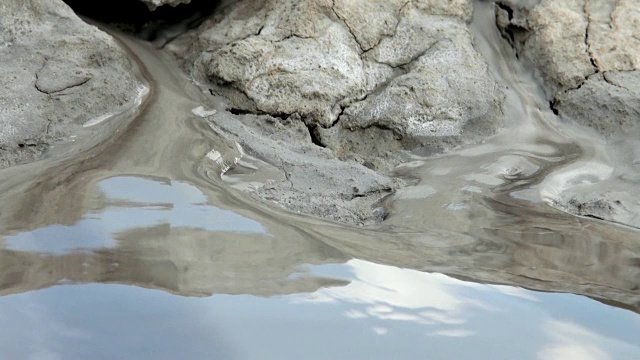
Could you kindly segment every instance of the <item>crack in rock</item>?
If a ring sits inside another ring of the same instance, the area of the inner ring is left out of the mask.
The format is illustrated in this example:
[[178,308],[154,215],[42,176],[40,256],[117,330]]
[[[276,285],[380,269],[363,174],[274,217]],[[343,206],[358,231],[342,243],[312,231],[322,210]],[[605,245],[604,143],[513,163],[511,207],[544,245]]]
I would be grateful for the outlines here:
[[[74,70],[75,68],[64,62],[58,61],[53,61],[45,57],[42,67],[35,73],[36,81],[34,85],[37,90],[43,94],[52,95],[74,88],[82,86],[92,79],[91,75],[81,70]],[[49,68],[53,66],[53,70]]]
[[347,21],[340,16],[335,9],[336,3],[335,5],[335,0],[332,0],[332,4],[331,9],[334,15],[342,22],[349,32],[353,38],[357,45],[359,49],[361,54],[365,51],[363,46],[360,42],[358,38],[355,34],[352,28],[347,22]]
[[591,18],[589,10],[590,0],[584,0],[584,4],[583,9],[587,23],[585,29],[585,36],[584,34],[586,49],[587,47],[587,54],[591,63],[594,69],[597,74],[600,70],[594,57],[589,40],[589,28],[591,25]]

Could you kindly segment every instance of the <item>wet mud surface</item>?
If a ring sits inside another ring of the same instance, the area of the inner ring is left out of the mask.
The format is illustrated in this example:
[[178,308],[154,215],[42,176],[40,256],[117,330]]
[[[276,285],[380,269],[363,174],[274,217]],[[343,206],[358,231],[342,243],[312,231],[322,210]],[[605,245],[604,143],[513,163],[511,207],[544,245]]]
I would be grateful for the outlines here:
[[408,183],[378,205],[385,211],[384,221],[366,227],[340,224],[286,211],[243,190],[247,187],[287,179],[287,172],[248,154],[209,120],[222,107],[183,74],[173,58],[150,44],[112,31],[135,62],[148,89],[141,105],[124,119],[98,123],[109,135],[87,149],[73,143],[59,145],[48,159],[0,170],[0,320],[7,325],[0,332],[1,358],[208,358],[413,358],[428,354],[433,358],[545,358],[596,358],[631,359],[640,357],[640,232],[635,228],[568,214],[551,206],[559,189],[574,178],[596,177],[606,173],[606,146],[570,125],[558,122],[533,78],[491,41],[498,30],[474,23],[478,50],[492,60],[492,72],[510,85],[507,129],[483,143],[431,157],[415,156],[393,172]]

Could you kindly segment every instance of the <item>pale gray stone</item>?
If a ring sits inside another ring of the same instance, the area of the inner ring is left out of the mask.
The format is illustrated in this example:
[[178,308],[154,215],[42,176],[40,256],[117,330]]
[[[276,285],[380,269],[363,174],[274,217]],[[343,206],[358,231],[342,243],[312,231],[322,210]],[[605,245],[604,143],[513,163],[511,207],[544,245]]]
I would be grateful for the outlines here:
[[42,154],[52,142],[67,138],[89,120],[125,107],[137,94],[136,90],[139,84],[132,72],[130,63],[123,52],[111,37],[80,20],[66,4],[59,0],[7,0],[0,3],[0,111],[0,168],[32,159]]

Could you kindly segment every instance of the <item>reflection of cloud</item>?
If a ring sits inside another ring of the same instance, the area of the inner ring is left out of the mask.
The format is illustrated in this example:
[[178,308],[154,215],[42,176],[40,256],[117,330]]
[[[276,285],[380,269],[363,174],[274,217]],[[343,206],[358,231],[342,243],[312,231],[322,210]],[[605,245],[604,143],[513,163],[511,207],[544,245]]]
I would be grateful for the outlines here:
[[[459,288],[477,288],[477,284],[461,282],[444,275],[375,264],[359,260],[350,260],[347,265],[353,273],[354,279],[347,286],[322,289],[312,294],[299,297],[297,301],[321,303],[345,302],[354,308],[345,311],[345,316],[352,319],[374,318],[379,320],[411,322],[424,325],[461,325],[466,323],[465,311],[469,309],[482,309],[488,311],[496,311],[493,307],[461,292]],[[447,329],[442,332],[442,336],[468,336],[471,332],[461,329]]]
[[568,360],[572,359],[591,360],[601,360],[610,359],[610,357],[600,349],[576,344],[554,344],[542,350],[539,354],[539,359],[544,360],[562,360],[566,359]]
[[440,312],[432,311],[424,311],[419,313],[423,319],[431,320],[434,323],[438,323],[450,325],[461,324],[465,323],[465,320],[460,318],[454,318]]
[[207,197],[197,188],[189,184],[177,181],[172,181],[168,184],[135,177],[118,177],[105,180],[100,183],[100,187],[110,199],[138,203],[138,206],[120,206],[119,211],[113,209],[102,216],[107,224],[116,227],[113,232],[123,231],[121,224],[129,224],[128,229],[157,225],[159,223],[167,223],[174,227],[198,228],[210,231],[220,231],[250,233],[264,233],[266,229],[259,223],[230,211],[221,209],[207,204]]
[[529,291],[518,287],[507,286],[501,285],[487,285],[490,287],[506,295],[509,295],[527,300],[537,302],[541,301]]
[[[0,337],[0,349],[5,352],[10,352],[18,348],[20,345],[10,340],[9,333],[17,333],[22,334],[23,340],[29,344],[28,351],[25,355],[25,359],[50,360],[60,360],[65,358],[60,354],[62,351],[56,347],[56,342],[51,339],[57,336],[85,342],[91,339],[90,335],[87,331],[76,328],[69,324],[58,320],[50,312],[50,308],[33,300],[31,294],[23,297],[21,310],[19,314],[13,313],[8,313],[0,306],[0,321],[4,324],[11,324],[11,327],[6,329],[7,333]],[[19,317],[21,321],[19,323],[15,321],[15,317]]]
[[353,272],[355,279],[348,286],[337,288],[324,289],[312,295],[309,301],[325,301],[329,298],[348,301],[361,304],[382,305],[371,309],[375,312],[384,312],[384,309],[394,308],[417,309],[431,308],[447,312],[454,311],[463,307],[490,307],[472,299],[460,297],[450,291],[457,287],[468,284],[456,280],[442,274],[423,272],[376,264],[358,260],[351,260],[347,264]]
[[461,329],[443,329],[445,330],[440,330],[427,334],[430,335],[442,336],[451,337],[466,337],[471,336],[477,334],[473,331],[472,331]]
[[366,318],[368,315],[363,312],[356,310],[349,310],[344,313],[344,315],[347,317],[353,319],[359,319]]
[[[396,340],[411,337],[414,343],[426,344],[436,354],[448,354],[443,358],[492,358],[491,348],[499,343],[505,358],[573,359],[602,360],[611,358],[639,359],[640,348],[634,341],[638,326],[630,320],[639,318],[580,296],[537,292],[521,288],[499,285],[488,285],[462,281],[442,274],[423,272],[372,263],[360,260],[352,260],[343,265],[327,265],[315,266],[309,271],[310,275],[343,279],[350,281],[346,286],[323,288],[311,294],[293,295],[287,302],[339,309],[343,320],[350,323],[348,328],[367,327],[368,334]],[[512,338],[515,334],[526,334],[513,343],[500,340]]]
[[381,335],[385,335],[388,331],[388,329],[387,328],[379,327],[374,327],[373,329],[376,334]]
[[538,353],[538,358],[542,360],[559,360],[570,359],[593,360],[606,360],[611,358],[607,353],[615,349],[617,353],[625,353],[625,349],[630,354],[639,350],[637,347],[593,332],[579,325],[571,323],[555,320],[550,320],[545,323],[544,327],[552,342],[544,346]]
[[108,207],[101,212],[88,214],[80,221],[72,226],[53,225],[5,238],[6,247],[13,250],[43,252],[59,254],[81,249],[111,248],[117,245],[113,235],[131,229],[151,227],[165,223],[174,228],[195,228],[210,231],[219,231],[249,233],[264,233],[265,229],[261,224],[232,212],[208,205],[206,196],[194,186],[177,181],[166,183],[135,177],[117,177],[103,180],[99,185],[108,199]]

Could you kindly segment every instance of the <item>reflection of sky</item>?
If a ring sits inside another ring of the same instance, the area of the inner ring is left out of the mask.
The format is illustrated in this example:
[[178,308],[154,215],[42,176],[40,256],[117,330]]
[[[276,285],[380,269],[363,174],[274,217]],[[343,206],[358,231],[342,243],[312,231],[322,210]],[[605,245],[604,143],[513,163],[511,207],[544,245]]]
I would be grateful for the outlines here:
[[207,204],[207,198],[195,187],[186,183],[175,181],[164,183],[138,177],[115,177],[102,181],[99,185],[100,189],[113,204],[100,212],[87,214],[78,222],[71,226],[53,225],[5,238],[6,248],[14,250],[61,254],[76,250],[115,247],[117,242],[112,238],[114,234],[125,230],[155,226],[162,223],[169,224],[173,227],[197,228],[212,231],[262,233],[266,230],[257,222],[234,213]]
[[140,359],[298,359],[640,359],[640,316],[631,312],[610,307],[584,297],[568,294],[540,293],[517,288],[469,283],[438,274],[425,273],[354,260],[342,265],[327,265],[310,267],[310,276],[336,277],[351,280],[347,286],[320,289],[314,293],[262,298],[245,295],[219,295],[207,298],[186,298],[157,291],[119,285],[68,285],[0,298],[0,358],[85,359],[135,358]]

